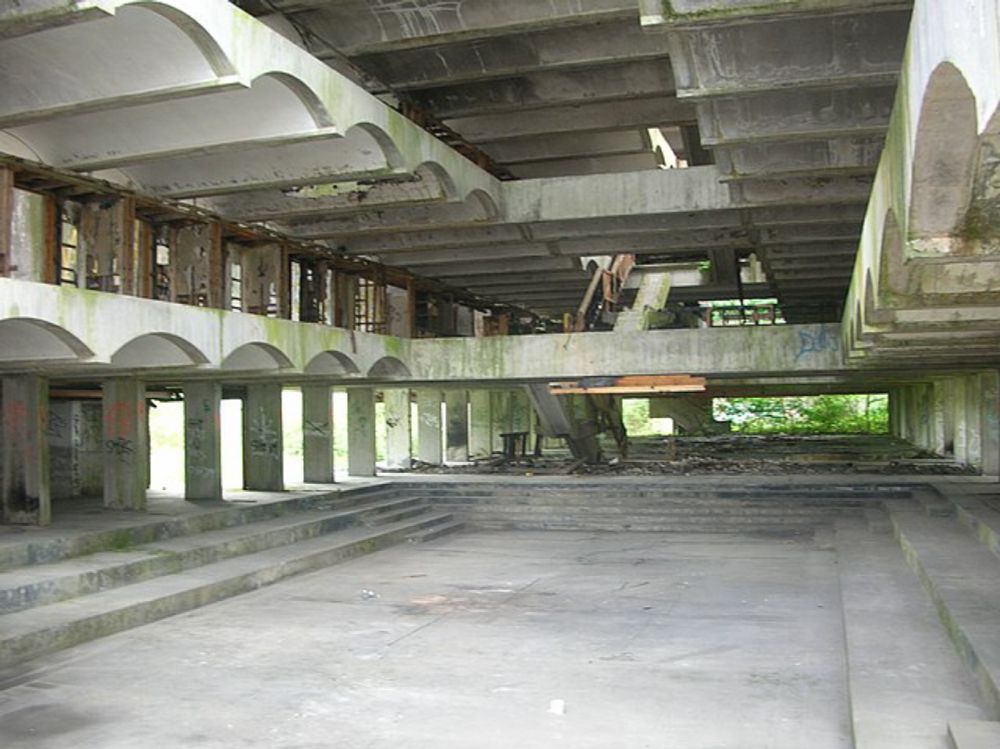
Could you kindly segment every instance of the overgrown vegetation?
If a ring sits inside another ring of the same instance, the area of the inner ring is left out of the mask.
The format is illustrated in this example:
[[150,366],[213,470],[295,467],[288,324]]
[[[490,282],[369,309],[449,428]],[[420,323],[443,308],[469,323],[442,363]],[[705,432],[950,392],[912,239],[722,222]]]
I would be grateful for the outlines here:
[[761,434],[793,434],[886,433],[888,429],[888,397],[883,394],[866,394],[862,395],[826,395],[805,397],[767,398],[714,398],[714,419],[721,421],[730,421],[734,432]]

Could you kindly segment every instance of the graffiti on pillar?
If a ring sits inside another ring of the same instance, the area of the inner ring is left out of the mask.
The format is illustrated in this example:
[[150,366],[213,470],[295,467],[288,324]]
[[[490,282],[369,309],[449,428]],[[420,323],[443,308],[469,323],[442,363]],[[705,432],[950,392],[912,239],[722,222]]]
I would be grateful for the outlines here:
[[117,458],[122,461],[127,461],[134,452],[134,446],[132,441],[124,437],[119,437],[105,440],[105,450],[108,454]]
[[67,430],[70,426],[66,418],[57,412],[50,412],[48,422],[46,428],[46,435],[51,439],[60,440],[66,435]]
[[251,417],[250,426],[250,452],[252,456],[276,460],[280,458],[279,452],[279,436],[274,422],[262,407]]
[[330,431],[328,422],[312,421],[305,418],[303,425],[304,436],[310,438],[321,439],[325,439],[329,436]]
[[192,463],[202,463],[205,459],[205,424],[203,419],[195,417],[187,419],[186,424],[186,441],[185,448],[189,464]]
[[839,344],[837,338],[829,332],[828,328],[824,326],[818,326],[814,331],[802,330],[798,331],[799,339],[799,349],[796,355],[796,361],[804,357],[827,352],[835,352],[839,350]]
[[129,434],[143,418],[145,405],[142,401],[133,408],[128,402],[115,402],[105,408],[103,419],[106,433],[112,435]]

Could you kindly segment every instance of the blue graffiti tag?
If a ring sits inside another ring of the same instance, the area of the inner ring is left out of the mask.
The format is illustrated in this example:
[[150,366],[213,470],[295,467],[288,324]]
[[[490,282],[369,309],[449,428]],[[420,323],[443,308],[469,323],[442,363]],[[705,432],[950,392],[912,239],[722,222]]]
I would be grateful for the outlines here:
[[839,351],[839,345],[836,337],[830,334],[826,326],[818,326],[815,332],[804,330],[799,331],[800,347],[795,359],[798,360],[806,355],[821,353],[827,351]]

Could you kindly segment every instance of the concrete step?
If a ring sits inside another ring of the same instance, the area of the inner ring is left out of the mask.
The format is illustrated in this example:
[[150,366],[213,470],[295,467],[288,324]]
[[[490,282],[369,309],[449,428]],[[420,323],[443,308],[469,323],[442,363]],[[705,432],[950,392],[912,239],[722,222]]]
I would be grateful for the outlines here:
[[935,605],[946,630],[962,659],[975,678],[985,703],[994,715],[1000,715],[1000,593],[1000,561],[985,547],[977,543],[955,520],[942,517],[928,517],[918,509],[889,502],[887,508],[893,523],[894,532],[907,560]]
[[1000,722],[984,721],[955,721],[949,725],[949,749],[997,749],[1000,745]]
[[410,535],[407,540],[412,543],[421,543],[429,541],[463,530],[466,526],[464,522],[456,520],[443,523],[417,531]]
[[482,530],[542,530],[581,531],[687,533],[758,533],[779,534],[805,532],[812,532],[818,524],[814,522],[804,523],[800,522],[776,523],[754,522],[736,523],[725,521],[682,521],[670,519],[644,520],[635,523],[626,519],[562,519],[547,517],[534,518],[513,516],[507,517],[488,517],[463,518],[469,527]]
[[294,575],[315,570],[405,541],[413,534],[453,522],[448,513],[426,513],[420,516],[373,528],[354,528],[292,544],[224,560],[196,568],[77,598],[6,615],[0,619],[0,668],[51,652],[154,621],[264,586]]
[[947,737],[949,720],[981,720],[988,717],[973,681],[948,638],[935,609],[891,537],[871,534],[864,519],[839,519],[834,526],[843,607],[850,706],[855,749],[941,749]]
[[707,517],[731,516],[736,517],[791,517],[818,518],[861,512],[857,507],[830,508],[803,507],[798,505],[757,507],[752,505],[707,504],[681,505],[664,504],[638,505],[620,504],[606,505],[598,503],[550,504],[524,502],[495,501],[491,502],[438,502],[434,505],[456,512],[472,513],[485,512],[510,512],[534,515],[552,514],[569,515],[608,514],[612,515],[657,516],[666,515],[680,517],[688,516]]
[[330,509],[377,497],[385,499],[406,495],[406,490],[388,483],[370,487],[304,495],[281,500],[247,504],[227,502],[199,504],[199,510],[178,516],[136,516],[130,513],[104,512],[90,518],[95,530],[78,532],[79,522],[67,524],[70,532],[55,537],[49,529],[27,532],[24,540],[0,544],[0,571],[36,564],[42,564],[112,549],[124,549],[156,541],[222,529],[273,518],[313,508]]
[[973,534],[975,538],[996,556],[1000,559],[1000,497],[992,496],[988,498],[968,493],[947,495],[955,507],[955,516],[959,523]]
[[402,520],[429,509],[418,497],[368,502],[352,508],[329,511],[306,509],[275,518],[198,534],[177,537],[116,551],[101,552],[42,565],[32,565],[0,574],[0,614],[10,613],[172,573],[240,555],[293,543],[355,525],[371,525]]

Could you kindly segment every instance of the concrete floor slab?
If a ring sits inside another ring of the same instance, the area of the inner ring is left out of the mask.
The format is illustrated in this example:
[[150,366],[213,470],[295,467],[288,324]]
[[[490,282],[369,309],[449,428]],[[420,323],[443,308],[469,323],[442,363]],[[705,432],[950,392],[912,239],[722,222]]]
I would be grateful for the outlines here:
[[790,539],[726,535],[555,533],[468,533],[427,544],[393,549],[38,660],[0,675],[0,743],[7,749],[91,746],[310,747],[599,747],[831,749],[851,746],[835,558],[826,536]]

